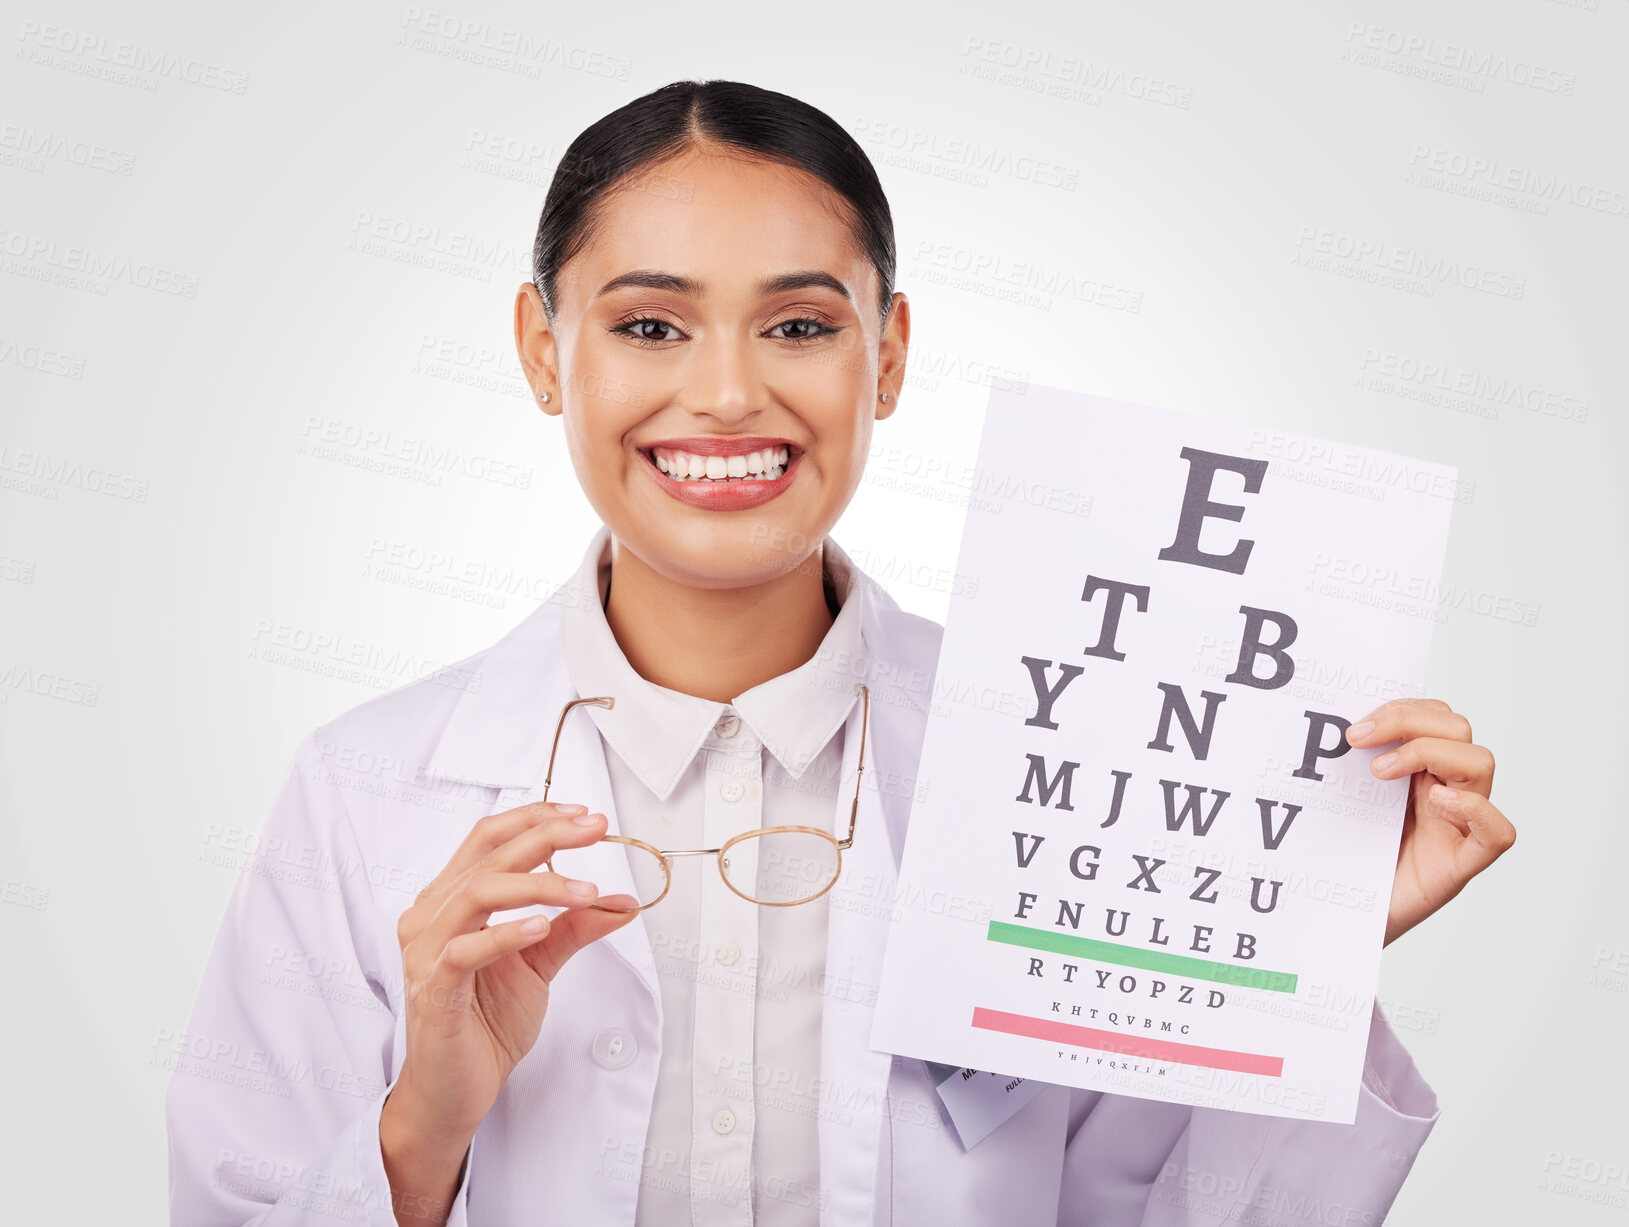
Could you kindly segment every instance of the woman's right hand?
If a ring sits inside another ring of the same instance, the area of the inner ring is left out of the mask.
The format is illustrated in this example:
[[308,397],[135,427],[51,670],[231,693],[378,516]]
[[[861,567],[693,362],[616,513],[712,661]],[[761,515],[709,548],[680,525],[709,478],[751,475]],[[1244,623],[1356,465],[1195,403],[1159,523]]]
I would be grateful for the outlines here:
[[[614,912],[588,906],[597,899],[597,887],[549,872],[531,873],[561,849],[590,845],[605,835],[606,819],[579,806],[537,802],[481,819],[435,878],[400,917],[397,930],[403,961],[406,1032],[405,1062],[380,1116],[380,1140],[399,1222],[443,1222],[449,1209],[469,1144],[511,1071],[536,1041],[548,1003],[551,981],[578,949],[629,922],[637,911]],[[491,912],[537,904],[566,907],[551,920],[541,914],[486,927]],[[612,896],[604,903],[636,907],[632,897]]]

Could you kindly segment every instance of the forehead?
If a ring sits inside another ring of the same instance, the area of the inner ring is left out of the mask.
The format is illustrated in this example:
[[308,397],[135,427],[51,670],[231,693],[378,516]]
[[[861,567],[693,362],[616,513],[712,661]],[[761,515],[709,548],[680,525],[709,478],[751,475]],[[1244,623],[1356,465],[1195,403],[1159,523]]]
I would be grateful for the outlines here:
[[823,181],[798,168],[741,154],[704,153],[694,150],[642,169],[605,194],[596,204],[593,231],[586,246],[561,270],[560,286],[567,294],[588,295],[612,277],[633,268],[653,268],[697,277],[722,292],[748,287],[769,272],[810,268],[827,269],[850,287],[859,303],[875,295],[875,275],[851,227],[847,202]]

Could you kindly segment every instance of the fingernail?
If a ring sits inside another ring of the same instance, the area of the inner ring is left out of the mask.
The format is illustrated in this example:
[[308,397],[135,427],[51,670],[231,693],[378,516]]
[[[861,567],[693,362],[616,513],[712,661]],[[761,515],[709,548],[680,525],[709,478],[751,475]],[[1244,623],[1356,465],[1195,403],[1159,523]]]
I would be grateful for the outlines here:
[[1442,801],[1451,800],[1458,796],[1458,792],[1451,788],[1439,784],[1432,787],[1429,794],[1435,799]]
[[568,816],[585,813],[587,812],[587,806],[580,804],[560,804],[555,808],[563,815]]
[[1376,772],[1381,772],[1390,768],[1396,761],[1398,757],[1397,752],[1393,751],[1380,756],[1373,761],[1372,770]]
[[525,933],[534,935],[542,932],[547,929],[550,920],[545,916],[537,916],[524,922],[521,930]]
[[597,824],[603,815],[595,814],[585,813],[577,815],[573,820],[576,824],[586,826],[592,826]]
[[585,881],[575,880],[568,880],[565,885],[569,892],[579,896],[588,896],[596,893],[596,887],[592,884]]
[[1375,725],[1374,721],[1370,720],[1366,720],[1359,723],[1351,725],[1348,730],[1348,734],[1349,738],[1360,738],[1367,735],[1374,729]]

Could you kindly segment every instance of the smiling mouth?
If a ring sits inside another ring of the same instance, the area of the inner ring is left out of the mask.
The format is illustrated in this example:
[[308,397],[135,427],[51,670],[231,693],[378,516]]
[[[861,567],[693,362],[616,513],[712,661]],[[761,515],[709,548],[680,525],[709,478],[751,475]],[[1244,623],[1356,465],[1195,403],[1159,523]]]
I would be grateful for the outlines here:
[[797,451],[783,444],[731,455],[702,455],[672,448],[658,447],[643,450],[657,469],[673,480],[701,484],[719,484],[773,481],[784,475]]

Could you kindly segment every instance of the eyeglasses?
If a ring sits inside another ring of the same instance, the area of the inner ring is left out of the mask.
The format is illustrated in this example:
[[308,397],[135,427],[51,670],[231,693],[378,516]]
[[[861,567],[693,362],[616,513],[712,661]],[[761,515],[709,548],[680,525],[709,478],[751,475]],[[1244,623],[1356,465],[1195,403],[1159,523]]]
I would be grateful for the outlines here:
[[[632,908],[607,907],[598,902],[591,905],[602,910],[623,913],[641,911],[660,903],[671,887],[671,857],[714,856],[725,886],[744,900],[765,906],[793,906],[813,901],[831,890],[840,875],[842,853],[852,847],[857,819],[869,709],[869,689],[862,683],[855,683],[862,700],[861,739],[857,754],[856,785],[848,822],[847,836],[841,840],[821,829],[799,825],[781,825],[745,831],[716,848],[660,850],[637,838],[607,834],[601,841],[624,844],[634,851],[629,856],[639,907]],[[584,704],[613,709],[615,698],[605,696],[573,699],[560,712],[541,799],[547,802],[559,740],[569,711]],[[559,872],[553,862],[563,858],[569,862],[575,849],[559,850],[547,863],[550,872]]]

